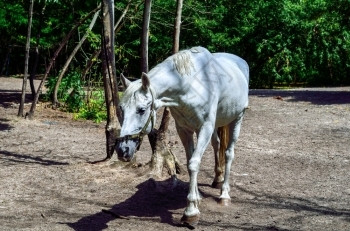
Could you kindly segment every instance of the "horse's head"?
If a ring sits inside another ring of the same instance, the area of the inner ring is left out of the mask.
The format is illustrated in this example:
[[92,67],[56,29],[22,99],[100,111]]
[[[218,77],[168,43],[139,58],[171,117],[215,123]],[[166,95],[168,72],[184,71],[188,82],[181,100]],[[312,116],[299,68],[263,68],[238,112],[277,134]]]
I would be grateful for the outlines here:
[[128,81],[124,76],[121,77],[126,88],[126,89],[119,105],[122,115],[120,135],[117,139],[115,150],[116,149],[119,159],[123,161],[129,161],[133,158],[134,154],[138,149],[142,141],[143,136],[151,132],[155,122],[156,118],[155,119],[156,114],[154,108],[154,93],[150,86],[150,81],[146,74],[143,73],[141,79],[133,82]]

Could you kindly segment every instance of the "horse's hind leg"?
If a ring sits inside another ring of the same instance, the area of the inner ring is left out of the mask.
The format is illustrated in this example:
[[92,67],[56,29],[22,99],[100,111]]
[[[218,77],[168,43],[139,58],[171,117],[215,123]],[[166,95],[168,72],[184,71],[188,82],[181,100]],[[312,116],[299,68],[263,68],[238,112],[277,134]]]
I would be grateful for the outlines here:
[[212,185],[213,188],[216,188],[221,189],[222,186],[224,181],[224,176],[225,162],[225,158],[220,158],[219,154],[220,140],[219,138],[217,129],[215,129],[212,135],[211,142],[212,147],[213,147],[215,159],[215,168],[214,166],[215,176]]
[[224,182],[222,186],[221,191],[220,199],[219,203],[223,205],[229,205],[231,200],[230,195],[229,197],[230,185],[229,186],[230,178],[229,180],[230,176],[231,165],[234,158],[234,148],[239,136],[241,125],[243,118],[243,112],[242,114],[237,120],[233,121],[230,125],[229,136],[229,140],[227,149],[225,153],[225,159],[226,163],[225,168]]

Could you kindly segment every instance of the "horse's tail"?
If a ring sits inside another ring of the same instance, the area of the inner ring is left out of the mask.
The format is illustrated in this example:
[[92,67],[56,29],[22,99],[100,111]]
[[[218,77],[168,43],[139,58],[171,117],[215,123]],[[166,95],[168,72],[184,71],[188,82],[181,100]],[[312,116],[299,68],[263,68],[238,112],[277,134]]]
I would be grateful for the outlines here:
[[225,157],[225,153],[228,146],[229,138],[229,125],[224,125],[226,126],[219,127],[217,131],[220,142],[219,153],[219,160],[218,162],[219,166],[223,173],[224,173],[225,169],[225,162],[226,164]]

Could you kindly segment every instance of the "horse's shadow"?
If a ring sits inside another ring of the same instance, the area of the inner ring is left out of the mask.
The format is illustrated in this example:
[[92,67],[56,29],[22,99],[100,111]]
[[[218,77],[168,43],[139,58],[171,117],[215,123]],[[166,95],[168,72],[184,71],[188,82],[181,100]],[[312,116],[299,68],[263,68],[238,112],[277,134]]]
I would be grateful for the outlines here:
[[188,189],[188,184],[178,180],[176,186],[172,186],[173,183],[171,179],[164,181],[155,181],[154,179],[150,179],[136,186],[138,190],[134,195],[123,202],[115,205],[109,209],[101,210],[101,212],[88,216],[82,218],[76,222],[67,224],[76,231],[81,231],[92,230],[96,231],[108,228],[108,223],[113,220],[118,219],[126,220],[139,219],[145,219],[154,220],[157,222],[167,223],[173,226],[182,226],[181,223],[173,218],[173,211],[181,208],[185,208]]

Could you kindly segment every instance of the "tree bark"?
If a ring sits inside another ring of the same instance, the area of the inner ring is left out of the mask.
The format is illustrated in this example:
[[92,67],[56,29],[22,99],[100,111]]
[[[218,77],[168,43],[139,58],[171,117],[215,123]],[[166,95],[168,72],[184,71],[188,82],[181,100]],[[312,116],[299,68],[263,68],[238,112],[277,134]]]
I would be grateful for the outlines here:
[[167,139],[166,132],[168,129],[170,118],[170,112],[169,108],[165,107],[162,118],[161,124],[158,130],[154,130],[150,133],[149,138],[152,149],[152,154],[150,166],[154,175],[160,177],[162,176],[163,168],[166,167],[168,174],[175,178],[177,173],[181,173],[185,172],[177,158],[172,152],[169,148],[167,144]]
[[29,54],[30,52],[30,42],[31,34],[32,18],[33,12],[34,0],[30,0],[29,14],[28,17],[28,26],[27,35],[25,57],[24,77],[23,78],[22,92],[20,105],[19,107],[18,116],[23,116],[24,106],[26,94],[26,88],[28,73]]
[[183,0],[177,0],[177,4],[176,15],[174,26],[174,33],[173,50],[173,54],[177,53],[179,50],[180,37],[181,21],[182,14]]
[[[100,48],[96,50],[95,50],[93,54],[90,58],[85,68],[82,73],[81,78],[83,80],[85,80],[86,76],[88,72],[91,68],[93,64],[93,60],[97,59],[101,52],[101,48]],[[123,25],[122,21],[130,7],[132,0],[129,0],[128,4],[124,10],[122,14],[119,18],[114,27],[114,33],[116,34],[119,32]]]
[[107,155],[104,160],[108,160],[113,156],[115,143],[117,136],[117,132],[120,127],[118,120],[120,120],[120,115],[117,111],[117,106],[119,102],[117,83],[115,66],[114,43],[114,0],[103,0],[102,4],[103,18],[102,16],[103,23],[102,46],[102,55],[103,77],[104,82],[105,98],[107,109],[107,122],[105,130],[106,138],[106,151]]
[[148,71],[148,52],[149,32],[149,25],[150,21],[151,9],[152,0],[145,0],[143,16],[143,23],[141,41],[141,71],[147,73]]
[[67,70],[69,66],[69,65],[76,54],[77,52],[85,41],[90,31],[91,31],[95,24],[100,11],[98,11],[100,10],[96,11],[94,16],[86,32],[79,42],[76,46],[64,65],[59,75],[54,89],[53,96],[53,107],[55,107],[60,104],[59,103],[57,96],[58,90],[63,77]]
[[34,64],[31,71],[29,78],[30,87],[31,91],[31,96],[32,100],[34,100],[36,92],[34,82],[35,77],[38,64],[39,60],[39,50],[38,43],[35,48],[35,53],[34,60],[35,58]]
[[106,157],[102,160],[96,161],[92,163],[99,163],[104,162],[111,159],[113,155],[118,131],[120,128],[120,124],[118,120],[120,121],[121,117],[120,112],[118,109],[119,100],[117,83],[115,65],[114,42],[115,33],[121,29],[122,25],[122,20],[125,16],[129,8],[132,1],[130,0],[127,6],[118,20],[118,22],[114,26],[114,5],[113,1],[103,0],[103,12],[102,21],[103,25],[102,40],[101,49],[95,51],[86,68],[83,73],[82,77],[85,78],[86,74],[92,65],[93,57],[97,57],[102,51],[102,70],[104,86],[105,98],[107,110],[107,123],[105,128],[106,140]]
[[41,34],[41,30],[43,22],[44,14],[46,7],[46,1],[44,1],[44,5],[41,11],[40,16],[38,30],[36,38],[35,53],[35,58],[34,64],[31,71],[29,78],[30,85],[32,97],[32,100],[34,100],[36,92],[34,84],[35,75],[36,75],[37,68],[39,61],[39,47]]
[[102,7],[98,6],[86,16],[77,23],[72,29],[63,39],[60,44],[58,48],[51,59],[49,64],[46,69],[46,71],[43,78],[40,83],[37,90],[33,101],[30,110],[27,114],[28,119],[33,119],[36,107],[42,87],[46,79],[49,74],[54,63],[58,55],[62,49],[69,40],[72,35],[76,29],[92,15]]
[[[158,176],[162,175],[164,165],[167,169],[169,174],[175,179],[176,173],[180,173],[184,172],[177,158],[172,152],[169,148],[167,144],[167,139],[166,132],[168,129],[170,118],[170,112],[169,108],[165,107],[164,110],[159,130],[154,131],[149,135],[149,139],[151,144],[152,149],[151,168],[154,174]],[[182,0],[178,0],[177,5],[176,16],[174,26],[173,51],[173,53],[177,53],[179,50],[180,24],[181,26]]]

